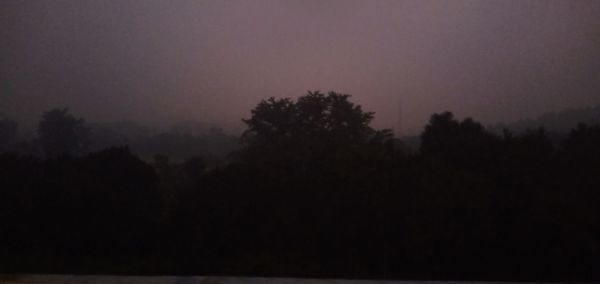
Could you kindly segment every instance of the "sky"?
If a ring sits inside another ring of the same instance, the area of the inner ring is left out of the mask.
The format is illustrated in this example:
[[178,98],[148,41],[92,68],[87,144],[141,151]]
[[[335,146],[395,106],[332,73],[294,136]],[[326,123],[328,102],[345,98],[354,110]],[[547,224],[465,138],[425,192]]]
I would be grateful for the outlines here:
[[395,1],[377,0],[314,0],[292,1],[253,0],[186,1],[130,0],[111,1],[91,0],[2,0],[0,6],[0,114],[27,124],[35,124],[43,112],[52,108],[68,106],[74,114],[90,121],[109,121],[130,120],[159,127],[185,120],[216,122],[227,128],[241,127],[241,121],[260,100],[273,96],[294,98],[306,94],[308,90],[334,91],[351,94],[353,101],[375,114],[375,128],[392,128],[404,135],[418,134],[432,113],[448,110],[460,117],[472,117],[485,124],[536,117],[542,113],[600,104],[600,1],[540,0],[435,0]]

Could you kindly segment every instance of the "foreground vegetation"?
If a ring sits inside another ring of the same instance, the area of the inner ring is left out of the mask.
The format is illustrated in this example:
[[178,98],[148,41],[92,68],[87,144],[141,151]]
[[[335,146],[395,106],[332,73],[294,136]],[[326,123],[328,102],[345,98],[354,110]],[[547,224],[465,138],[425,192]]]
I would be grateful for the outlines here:
[[[422,134],[419,152],[408,151],[389,131],[372,129],[369,124],[374,115],[351,103],[347,95],[314,92],[295,100],[273,98],[259,103],[245,122],[249,128],[242,137],[244,147],[231,155],[228,164],[209,168],[200,156],[173,165],[165,155],[157,155],[152,165],[141,160],[124,145],[90,153],[83,151],[86,134],[76,118],[63,132],[68,139],[50,139],[57,131],[45,131],[50,114],[40,122],[40,141],[45,141],[45,159],[8,152],[0,156],[0,273],[175,274],[410,279],[599,281],[600,243],[600,126],[580,125],[556,146],[541,128],[516,135],[506,131],[501,135],[494,135],[472,119],[456,120],[451,113],[434,114]],[[60,121],[72,118],[65,112],[52,114]]]

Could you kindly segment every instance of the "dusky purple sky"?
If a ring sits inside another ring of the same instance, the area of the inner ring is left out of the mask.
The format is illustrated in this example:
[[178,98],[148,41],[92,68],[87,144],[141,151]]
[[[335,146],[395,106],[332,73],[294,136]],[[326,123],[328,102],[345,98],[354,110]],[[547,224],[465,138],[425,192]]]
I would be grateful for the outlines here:
[[402,104],[400,129],[403,134],[417,134],[432,113],[451,109],[459,117],[471,116],[485,124],[531,117],[550,111],[600,104],[600,1],[592,0],[500,0],[496,1],[428,0],[403,1],[365,0],[241,1],[69,0],[27,1],[3,0],[0,5],[0,113],[26,123],[35,123],[44,111],[56,107],[70,106],[73,113],[90,121],[133,120],[148,124],[164,125],[181,120],[215,121],[237,126],[260,99],[270,97],[297,97],[309,90],[336,91],[350,94],[364,109],[376,112],[375,127],[398,128],[398,103]]

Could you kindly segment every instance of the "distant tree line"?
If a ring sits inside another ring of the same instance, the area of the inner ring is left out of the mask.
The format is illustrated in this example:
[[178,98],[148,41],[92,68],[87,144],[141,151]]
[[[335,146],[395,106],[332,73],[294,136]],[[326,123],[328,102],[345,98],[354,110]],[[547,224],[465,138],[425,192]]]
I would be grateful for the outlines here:
[[[9,151],[0,156],[0,273],[28,273],[178,274],[311,277],[539,281],[600,281],[600,125],[578,125],[557,146],[542,128],[514,134],[506,130],[499,136],[472,119],[457,120],[450,112],[434,114],[422,132],[419,152],[410,151],[387,130],[375,130],[369,125],[374,115],[351,102],[347,94],[311,92],[295,100],[271,98],[260,102],[244,122],[248,127],[240,139],[244,146],[230,154],[228,163],[210,167],[201,156],[175,162],[166,154],[156,155],[151,163],[143,161],[125,146],[90,152],[83,151],[89,138],[83,120],[72,117],[65,109],[47,112],[40,123],[39,140],[46,155],[42,158]],[[2,145],[8,145],[16,125],[2,121]]]
[[22,155],[43,158],[50,158],[63,155],[77,157],[113,147],[127,146],[132,152],[143,160],[150,162],[156,154],[168,155],[172,161],[181,162],[193,156],[202,156],[211,167],[225,163],[229,154],[241,147],[238,137],[227,134],[220,128],[208,123],[188,122],[174,125],[170,130],[160,131],[129,121],[122,121],[103,123],[88,123],[83,119],[74,117],[67,108],[57,108],[44,113],[38,127],[35,137],[30,140],[23,140],[23,133],[18,133],[18,124],[14,121],[6,118],[0,119],[0,152],[14,152]]

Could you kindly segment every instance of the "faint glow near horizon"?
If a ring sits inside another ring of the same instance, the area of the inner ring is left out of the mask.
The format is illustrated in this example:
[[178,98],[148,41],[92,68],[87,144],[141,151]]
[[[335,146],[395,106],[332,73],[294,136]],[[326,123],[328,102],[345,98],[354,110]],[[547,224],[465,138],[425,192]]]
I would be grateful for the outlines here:
[[377,112],[374,126],[394,128],[397,119],[397,100],[402,99],[402,130],[409,134],[418,132],[432,112],[452,110],[460,117],[471,116],[485,123],[514,120],[568,107],[582,107],[600,103],[600,1],[469,1],[465,0],[437,1],[143,1],[20,1],[6,0],[0,11],[1,52],[2,112],[21,120],[36,120],[45,109],[70,105],[74,112],[91,120],[113,120],[130,119],[158,125],[184,120],[204,120],[237,124],[260,99],[272,96],[298,97],[310,90],[347,92],[366,110]]

